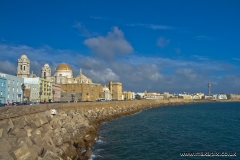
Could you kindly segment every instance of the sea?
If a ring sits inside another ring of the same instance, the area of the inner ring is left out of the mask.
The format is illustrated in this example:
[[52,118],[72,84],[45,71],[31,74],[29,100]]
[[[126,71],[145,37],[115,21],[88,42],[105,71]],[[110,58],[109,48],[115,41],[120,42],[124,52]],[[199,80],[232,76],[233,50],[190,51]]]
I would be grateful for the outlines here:
[[164,160],[171,159],[175,160],[190,159],[194,160],[207,159],[240,159],[240,102],[223,102],[221,103],[214,102],[210,103],[199,103],[176,106],[170,106],[155,108],[144,110],[135,114],[118,118],[100,125],[99,137],[92,148],[93,154],[90,159],[95,160]]

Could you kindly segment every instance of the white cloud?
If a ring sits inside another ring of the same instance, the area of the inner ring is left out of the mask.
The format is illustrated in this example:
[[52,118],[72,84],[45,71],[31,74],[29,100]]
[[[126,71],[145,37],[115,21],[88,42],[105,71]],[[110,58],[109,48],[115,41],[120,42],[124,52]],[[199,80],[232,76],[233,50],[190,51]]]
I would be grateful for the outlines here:
[[127,40],[125,39],[124,34],[121,30],[118,29],[118,27],[113,27],[112,31],[108,33],[109,34],[105,37],[101,36],[93,38],[86,39],[83,43],[87,46],[95,53],[99,56],[107,60],[111,59],[117,54],[128,54],[133,52],[133,48]]
[[157,46],[159,46],[163,48],[169,44],[170,43],[170,39],[166,39],[165,37],[159,37],[157,40]]
[[239,93],[240,85],[240,75],[234,75],[229,72],[233,70],[235,71],[237,67],[229,63],[214,61],[216,60],[202,61],[198,62],[189,60],[154,57],[143,57],[132,54],[120,59],[107,62],[103,58],[85,56],[70,50],[57,50],[47,46],[39,48],[35,48],[24,45],[15,46],[9,45],[0,45],[0,72],[16,75],[17,60],[24,51],[31,61],[31,69],[35,74],[39,74],[42,66],[45,62],[49,63],[52,70],[52,74],[54,74],[54,68],[56,68],[59,63],[65,62],[69,64],[73,70],[74,76],[75,76],[79,73],[79,69],[82,68],[85,75],[93,80],[94,83],[107,84],[110,80],[123,82],[123,90],[128,90],[137,92],[146,90],[149,91],[155,91],[160,92],[167,91],[173,93],[179,93],[184,91],[192,93],[193,92],[203,92],[207,93],[207,84],[209,80],[212,84],[212,93],[219,93],[223,92],[228,93]]

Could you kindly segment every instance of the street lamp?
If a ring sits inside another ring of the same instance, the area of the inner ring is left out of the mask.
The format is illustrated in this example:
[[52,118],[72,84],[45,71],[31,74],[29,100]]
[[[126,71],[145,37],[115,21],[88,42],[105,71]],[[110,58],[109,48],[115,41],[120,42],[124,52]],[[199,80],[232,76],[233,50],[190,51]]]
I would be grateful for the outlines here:
[[53,101],[54,103],[54,98],[55,90],[52,90],[53,97]]
[[87,97],[87,102],[88,100],[88,92],[86,93]]
[[40,103],[41,101],[42,90],[39,91],[40,99]]
[[24,93],[26,86],[25,87],[24,82],[21,86],[21,88],[23,92],[22,103],[24,102]]

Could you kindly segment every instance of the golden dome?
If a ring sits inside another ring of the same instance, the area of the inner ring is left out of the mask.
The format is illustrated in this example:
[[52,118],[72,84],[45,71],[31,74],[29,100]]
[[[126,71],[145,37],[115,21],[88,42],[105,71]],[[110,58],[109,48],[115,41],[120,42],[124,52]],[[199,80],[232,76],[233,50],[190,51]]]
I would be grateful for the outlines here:
[[62,64],[61,64],[55,69],[58,70],[71,70],[70,66],[64,63]]

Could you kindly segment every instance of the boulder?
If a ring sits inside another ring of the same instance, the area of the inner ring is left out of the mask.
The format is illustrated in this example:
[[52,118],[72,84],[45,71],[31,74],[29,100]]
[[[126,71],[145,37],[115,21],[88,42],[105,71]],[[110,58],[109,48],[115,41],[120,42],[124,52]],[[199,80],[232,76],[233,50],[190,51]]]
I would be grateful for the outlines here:
[[53,137],[53,143],[57,146],[59,146],[63,144],[63,138],[59,135],[57,135]]
[[14,158],[7,152],[0,152],[0,159],[3,160],[14,160]]
[[25,142],[29,148],[31,148],[33,144],[32,140],[28,137],[22,137],[17,140],[18,143]]
[[3,138],[1,139],[0,140],[0,153],[3,152],[9,152],[11,150],[11,146],[7,140]]
[[13,148],[10,153],[14,159],[21,160],[33,160],[33,159],[29,150],[29,149],[26,144],[22,144],[24,145],[20,145],[18,146]]
[[66,143],[71,143],[71,139],[72,137],[70,133],[66,133],[63,137],[63,142]]
[[44,151],[43,159],[46,160],[62,160],[62,158],[60,157],[55,153],[48,150],[47,149],[45,153]]
[[40,119],[36,119],[36,120],[30,122],[30,124],[31,128],[35,129],[40,127],[41,125]]
[[17,128],[23,129],[27,124],[26,120],[24,119],[26,118],[21,118],[17,119],[14,119],[13,121],[14,125],[17,125],[19,127]]
[[33,137],[31,138],[34,145],[35,143],[37,146],[41,146],[42,144],[42,138],[39,134],[39,136]]
[[39,129],[36,129],[32,130],[31,134],[32,136],[36,136],[41,135],[41,131]]

